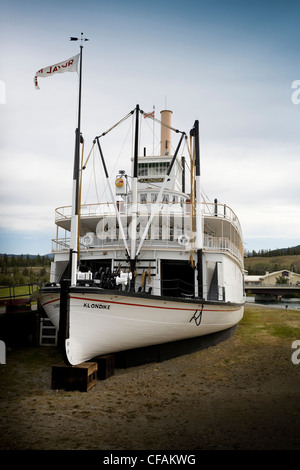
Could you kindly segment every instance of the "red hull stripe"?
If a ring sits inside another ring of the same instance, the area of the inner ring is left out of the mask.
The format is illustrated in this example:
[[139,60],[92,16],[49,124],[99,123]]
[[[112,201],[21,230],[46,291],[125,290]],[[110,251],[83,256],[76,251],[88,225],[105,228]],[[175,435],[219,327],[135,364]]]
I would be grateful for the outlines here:
[[[151,305],[139,304],[124,302],[120,302],[108,300],[98,299],[86,298],[71,296],[70,298],[78,300],[106,303],[124,305],[135,307],[153,308],[162,309],[173,310],[194,311],[196,307],[192,308],[179,308],[173,307],[157,306]],[[224,312],[224,309],[219,309],[215,310],[211,309],[204,309],[205,311],[216,312]],[[42,306],[55,302],[57,302],[61,299],[58,298],[44,303]],[[239,310],[239,308],[235,309],[230,309],[231,313],[232,312]]]
[[60,298],[55,299],[44,303],[41,305],[44,306],[51,303],[55,302],[59,302],[60,300]]
[[[154,308],[158,309],[177,310],[191,311],[195,311],[196,306],[193,308],[184,308],[168,307],[156,306],[152,305],[138,304],[125,302],[121,302],[108,300],[96,299],[88,298],[84,298],[72,296],[69,297],[73,299],[80,300],[89,301],[106,303],[115,304],[125,305],[135,307]],[[213,310],[208,310],[205,311],[224,311],[223,309]],[[238,309],[233,309],[229,311],[236,311],[240,309]],[[202,307],[197,307],[200,308]]]

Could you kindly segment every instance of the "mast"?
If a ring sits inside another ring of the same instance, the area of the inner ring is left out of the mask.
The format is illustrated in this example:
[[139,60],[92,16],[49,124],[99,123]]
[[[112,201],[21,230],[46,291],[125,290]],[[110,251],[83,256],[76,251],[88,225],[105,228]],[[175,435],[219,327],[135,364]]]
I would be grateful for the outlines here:
[[136,258],[137,254],[136,251],[136,243],[137,231],[136,233],[137,225],[137,184],[138,162],[138,141],[139,117],[140,109],[138,104],[136,107],[135,133],[134,152],[133,172],[132,185],[132,215],[130,235],[131,240],[130,259],[130,264],[132,275],[132,287],[134,287],[134,274],[136,263]]
[[[71,286],[75,286],[77,281],[78,255],[78,223],[80,207],[79,206],[79,176],[80,172],[79,168],[80,160],[80,143],[82,142],[81,129],[81,100],[82,78],[82,53],[83,47],[82,42],[89,40],[83,37],[83,33],[81,33],[80,56],[79,79],[78,123],[75,132],[75,149],[74,162],[73,177],[72,200],[71,232],[70,247],[70,270]],[[70,41],[76,41],[80,38],[71,37]]]
[[199,122],[197,119],[194,124],[194,128],[191,132],[194,137],[195,141],[195,158],[196,180],[196,246],[197,252],[198,288],[198,297],[203,299],[203,263],[202,259],[203,241],[203,224],[202,220],[201,199],[200,172],[200,158],[199,135]]
[[[70,279],[61,279],[60,300],[59,332],[58,341],[59,346],[62,347],[64,360],[66,364],[70,365],[67,354],[68,343],[69,339],[69,288],[76,285],[77,277],[77,273],[78,255],[77,251],[78,247],[78,215],[80,210],[79,205],[79,176],[80,172],[79,167],[80,162],[81,122],[81,95],[82,73],[82,42],[89,40],[85,38],[83,40],[83,33],[81,33],[80,58],[79,85],[78,123],[77,128],[75,131],[75,148],[74,161],[73,178],[72,201],[71,229],[69,267]],[[80,38],[71,37],[70,41],[76,41]]]

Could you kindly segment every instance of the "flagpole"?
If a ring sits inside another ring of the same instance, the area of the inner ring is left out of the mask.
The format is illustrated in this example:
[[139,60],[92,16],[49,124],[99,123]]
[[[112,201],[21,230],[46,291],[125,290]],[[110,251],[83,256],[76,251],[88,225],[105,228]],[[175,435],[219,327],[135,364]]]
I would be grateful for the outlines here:
[[[72,202],[71,232],[70,247],[70,268],[71,286],[75,286],[77,281],[78,255],[78,238],[79,234],[78,231],[79,213],[80,209],[79,204],[79,177],[80,171],[79,167],[80,157],[81,129],[81,101],[82,79],[82,56],[83,46],[81,42],[89,40],[83,37],[83,33],[81,33],[80,55],[79,74],[79,83],[78,106],[78,121],[77,128],[75,132],[75,149],[74,162],[73,179]],[[70,37],[70,41],[77,41],[79,38]]]
[[[70,322],[69,313],[69,291],[70,285],[75,287],[77,282],[78,246],[78,223],[79,219],[78,215],[80,210],[79,203],[79,179],[80,172],[79,168],[80,156],[81,128],[81,97],[82,75],[82,49],[83,33],[81,33],[80,58],[79,81],[78,125],[75,131],[75,146],[74,163],[73,178],[72,201],[71,229],[70,244],[69,267],[69,279],[61,279],[60,304],[59,333],[59,344],[63,349],[64,362],[68,365],[70,365],[67,354],[69,338],[69,326]],[[78,38],[71,37],[70,41],[77,41]]]

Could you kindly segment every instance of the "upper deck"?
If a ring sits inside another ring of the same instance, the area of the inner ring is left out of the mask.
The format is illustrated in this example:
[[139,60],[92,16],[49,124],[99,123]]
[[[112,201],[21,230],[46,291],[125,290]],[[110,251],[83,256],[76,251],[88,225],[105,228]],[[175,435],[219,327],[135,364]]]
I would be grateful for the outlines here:
[[[137,203],[138,220],[137,225],[137,242],[141,238],[149,218],[153,216],[152,222],[144,242],[144,249],[193,249],[196,236],[195,213],[191,202],[179,195],[177,199],[164,200],[160,204],[146,201]],[[119,220],[121,221],[127,243],[129,241],[131,217],[133,206],[122,201],[117,202],[118,218],[113,203],[106,203],[82,205],[80,215],[80,249],[94,252],[100,249],[123,249],[123,243],[119,226]],[[242,232],[238,218],[231,208],[222,204],[202,202],[201,211],[204,223],[203,232],[203,249],[207,251],[225,251],[229,252],[242,263],[243,259]],[[55,214],[55,222],[57,226],[57,237],[53,241],[52,251],[55,253],[69,250],[69,235],[65,232],[63,237],[59,236],[58,229],[63,229],[69,233],[71,224],[71,206],[63,206],[56,209]],[[184,242],[183,237],[188,241]]]

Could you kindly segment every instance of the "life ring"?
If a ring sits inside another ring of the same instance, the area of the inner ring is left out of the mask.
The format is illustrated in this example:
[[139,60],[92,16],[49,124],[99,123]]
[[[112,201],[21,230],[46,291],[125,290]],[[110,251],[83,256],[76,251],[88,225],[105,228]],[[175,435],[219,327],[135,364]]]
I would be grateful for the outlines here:
[[94,240],[94,238],[92,234],[86,234],[83,238],[83,242],[84,246],[88,246],[92,245],[92,244]]
[[179,245],[183,246],[187,246],[189,242],[189,237],[185,234],[183,234],[178,237],[178,241]]
[[115,182],[115,185],[119,188],[120,188],[124,185],[124,181],[123,178],[117,178]]

